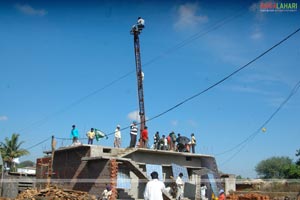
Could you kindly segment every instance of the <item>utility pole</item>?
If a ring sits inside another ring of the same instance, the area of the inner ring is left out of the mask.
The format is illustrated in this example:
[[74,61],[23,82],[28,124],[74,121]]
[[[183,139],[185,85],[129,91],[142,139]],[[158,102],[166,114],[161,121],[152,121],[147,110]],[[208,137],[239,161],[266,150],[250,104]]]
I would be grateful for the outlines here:
[[132,28],[130,33],[134,36],[134,45],[135,55],[136,67],[136,71],[138,90],[139,109],[140,121],[140,136],[142,131],[142,129],[143,131],[146,125],[145,114],[144,100],[143,81],[143,75],[141,63],[140,47],[139,36],[144,27],[144,20],[139,17],[138,19],[138,23],[132,27]]

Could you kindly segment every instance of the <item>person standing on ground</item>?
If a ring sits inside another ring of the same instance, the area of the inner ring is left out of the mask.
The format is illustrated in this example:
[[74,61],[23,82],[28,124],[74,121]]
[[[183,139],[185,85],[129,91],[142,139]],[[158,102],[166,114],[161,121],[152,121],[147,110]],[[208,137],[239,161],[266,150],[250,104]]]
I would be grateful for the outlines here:
[[72,139],[73,143],[73,145],[77,143],[78,143],[79,134],[78,130],[77,130],[75,125],[72,125],[71,135],[70,135]]
[[116,129],[115,130],[114,145],[115,148],[120,148],[121,146],[121,136],[120,125],[117,125]]
[[128,147],[133,148],[134,148],[136,144],[137,135],[138,131],[138,129],[136,121],[132,121],[134,122],[130,125],[130,135],[131,139],[130,142],[130,146]]
[[165,189],[165,185],[162,181],[158,180],[158,173],[155,171],[154,170],[151,174],[151,176],[152,180],[147,183],[146,186],[144,193],[144,200],[163,200],[163,196],[162,194]]
[[148,129],[146,125],[144,128],[144,129],[141,134],[142,138],[141,137],[142,141],[142,148],[147,148],[148,146]]
[[95,137],[95,135],[94,128],[91,128],[89,132],[88,131],[86,135],[88,138],[88,144],[92,144],[91,145],[93,144],[93,140]]
[[102,193],[102,200],[110,200],[111,194],[112,196],[112,191],[110,186],[108,185],[107,184],[106,188]]
[[184,188],[184,183],[182,179],[183,175],[183,173],[179,173],[179,174],[176,180],[177,188],[178,188],[177,193],[176,200],[181,200],[183,198]]
[[191,136],[191,141],[192,153],[195,153],[196,139],[194,135],[194,133],[192,133]]
[[200,189],[201,200],[207,200],[206,196],[206,192],[207,188],[205,184],[202,183]]
[[219,192],[219,195],[218,200],[226,200],[226,197],[223,189],[222,188]]

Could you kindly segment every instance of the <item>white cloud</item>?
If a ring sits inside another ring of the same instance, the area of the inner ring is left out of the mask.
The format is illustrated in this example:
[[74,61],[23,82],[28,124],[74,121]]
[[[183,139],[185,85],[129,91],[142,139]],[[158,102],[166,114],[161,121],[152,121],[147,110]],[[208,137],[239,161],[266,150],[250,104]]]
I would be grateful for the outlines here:
[[251,39],[254,40],[259,40],[263,38],[263,33],[261,29],[261,24],[264,20],[265,19],[265,15],[264,12],[261,12],[260,7],[261,1],[254,3],[249,7],[249,10],[253,13],[254,13],[255,22],[253,30],[250,36]]
[[31,6],[27,4],[21,5],[22,4],[17,4],[16,3],[15,8],[24,14],[28,15],[37,16],[43,16],[47,14],[48,12],[46,10],[42,9],[36,9]]
[[177,29],[192,28],[200,24],[205,23],[208,21],[208,17],[204,15],[197,15],[197,11],[199,10],[199,7],[197,3],[187,3],[183,5],[180,5],[177,11],[178,16],[178,20],[175,22],[174,27]]
[[250,38],[251,36],[251,39],[256,40],[262,39],[263,38],[263,34],[260,30],[256,30],[251,34]]
[[0,116],[0,121],[4,121],[8,120],[8,117],[6,116]]
[[262,74],[257,73],[255,74],[249,74],[245,76],[240,77],[239,80],[242,82],[246,83],[263,82],[268,83],[266,82],[271,83],[276,83],[274,82],[280,83],[282,82],[281,78],[278,78],[280,77],[274,75]]
[[270,92],[254,87],[247,86],[235,85],[231,85],[227,86],[223,86],[223,88],[233,91],[237,92],[250,93],[256,94],[269,96],[270,95],[275,95],[275,93],[274,92]]
[[172,126],[176,127],[178,124],[179,123],[178,120],[172,120],[171,123]]
[[190,127],[197,128],[198,127],[198,123],[194,120],[190,119],[187,121],[187,123]]
[[133,111],[131,112],[127,115],[127,118],[132,121],[135,121],[140,122],[139,112],[137,111]]

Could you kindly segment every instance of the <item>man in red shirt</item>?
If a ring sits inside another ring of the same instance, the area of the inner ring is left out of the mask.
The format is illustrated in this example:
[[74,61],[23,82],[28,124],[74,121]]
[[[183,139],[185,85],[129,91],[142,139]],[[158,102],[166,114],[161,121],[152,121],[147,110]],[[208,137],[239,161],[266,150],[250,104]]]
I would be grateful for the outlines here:
[[142,138],[141,137],[142,141],[142,148],[147,148],[148,146],[148,133],[147,126],[145,126],[145,127],[141,134]]

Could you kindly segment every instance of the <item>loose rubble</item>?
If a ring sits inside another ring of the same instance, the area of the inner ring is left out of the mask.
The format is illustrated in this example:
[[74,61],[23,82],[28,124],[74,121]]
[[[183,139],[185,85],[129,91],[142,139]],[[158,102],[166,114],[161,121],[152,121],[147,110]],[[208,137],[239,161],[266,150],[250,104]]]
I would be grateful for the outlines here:
[[29,189],[24,191],[17,196],[15,200],[64,200],[97,200],[97,199],[94,195],[90,195],[86,192],[72,190],[59,188],[54,186],[52,186],[45,189],[38,190],[36,189]]

